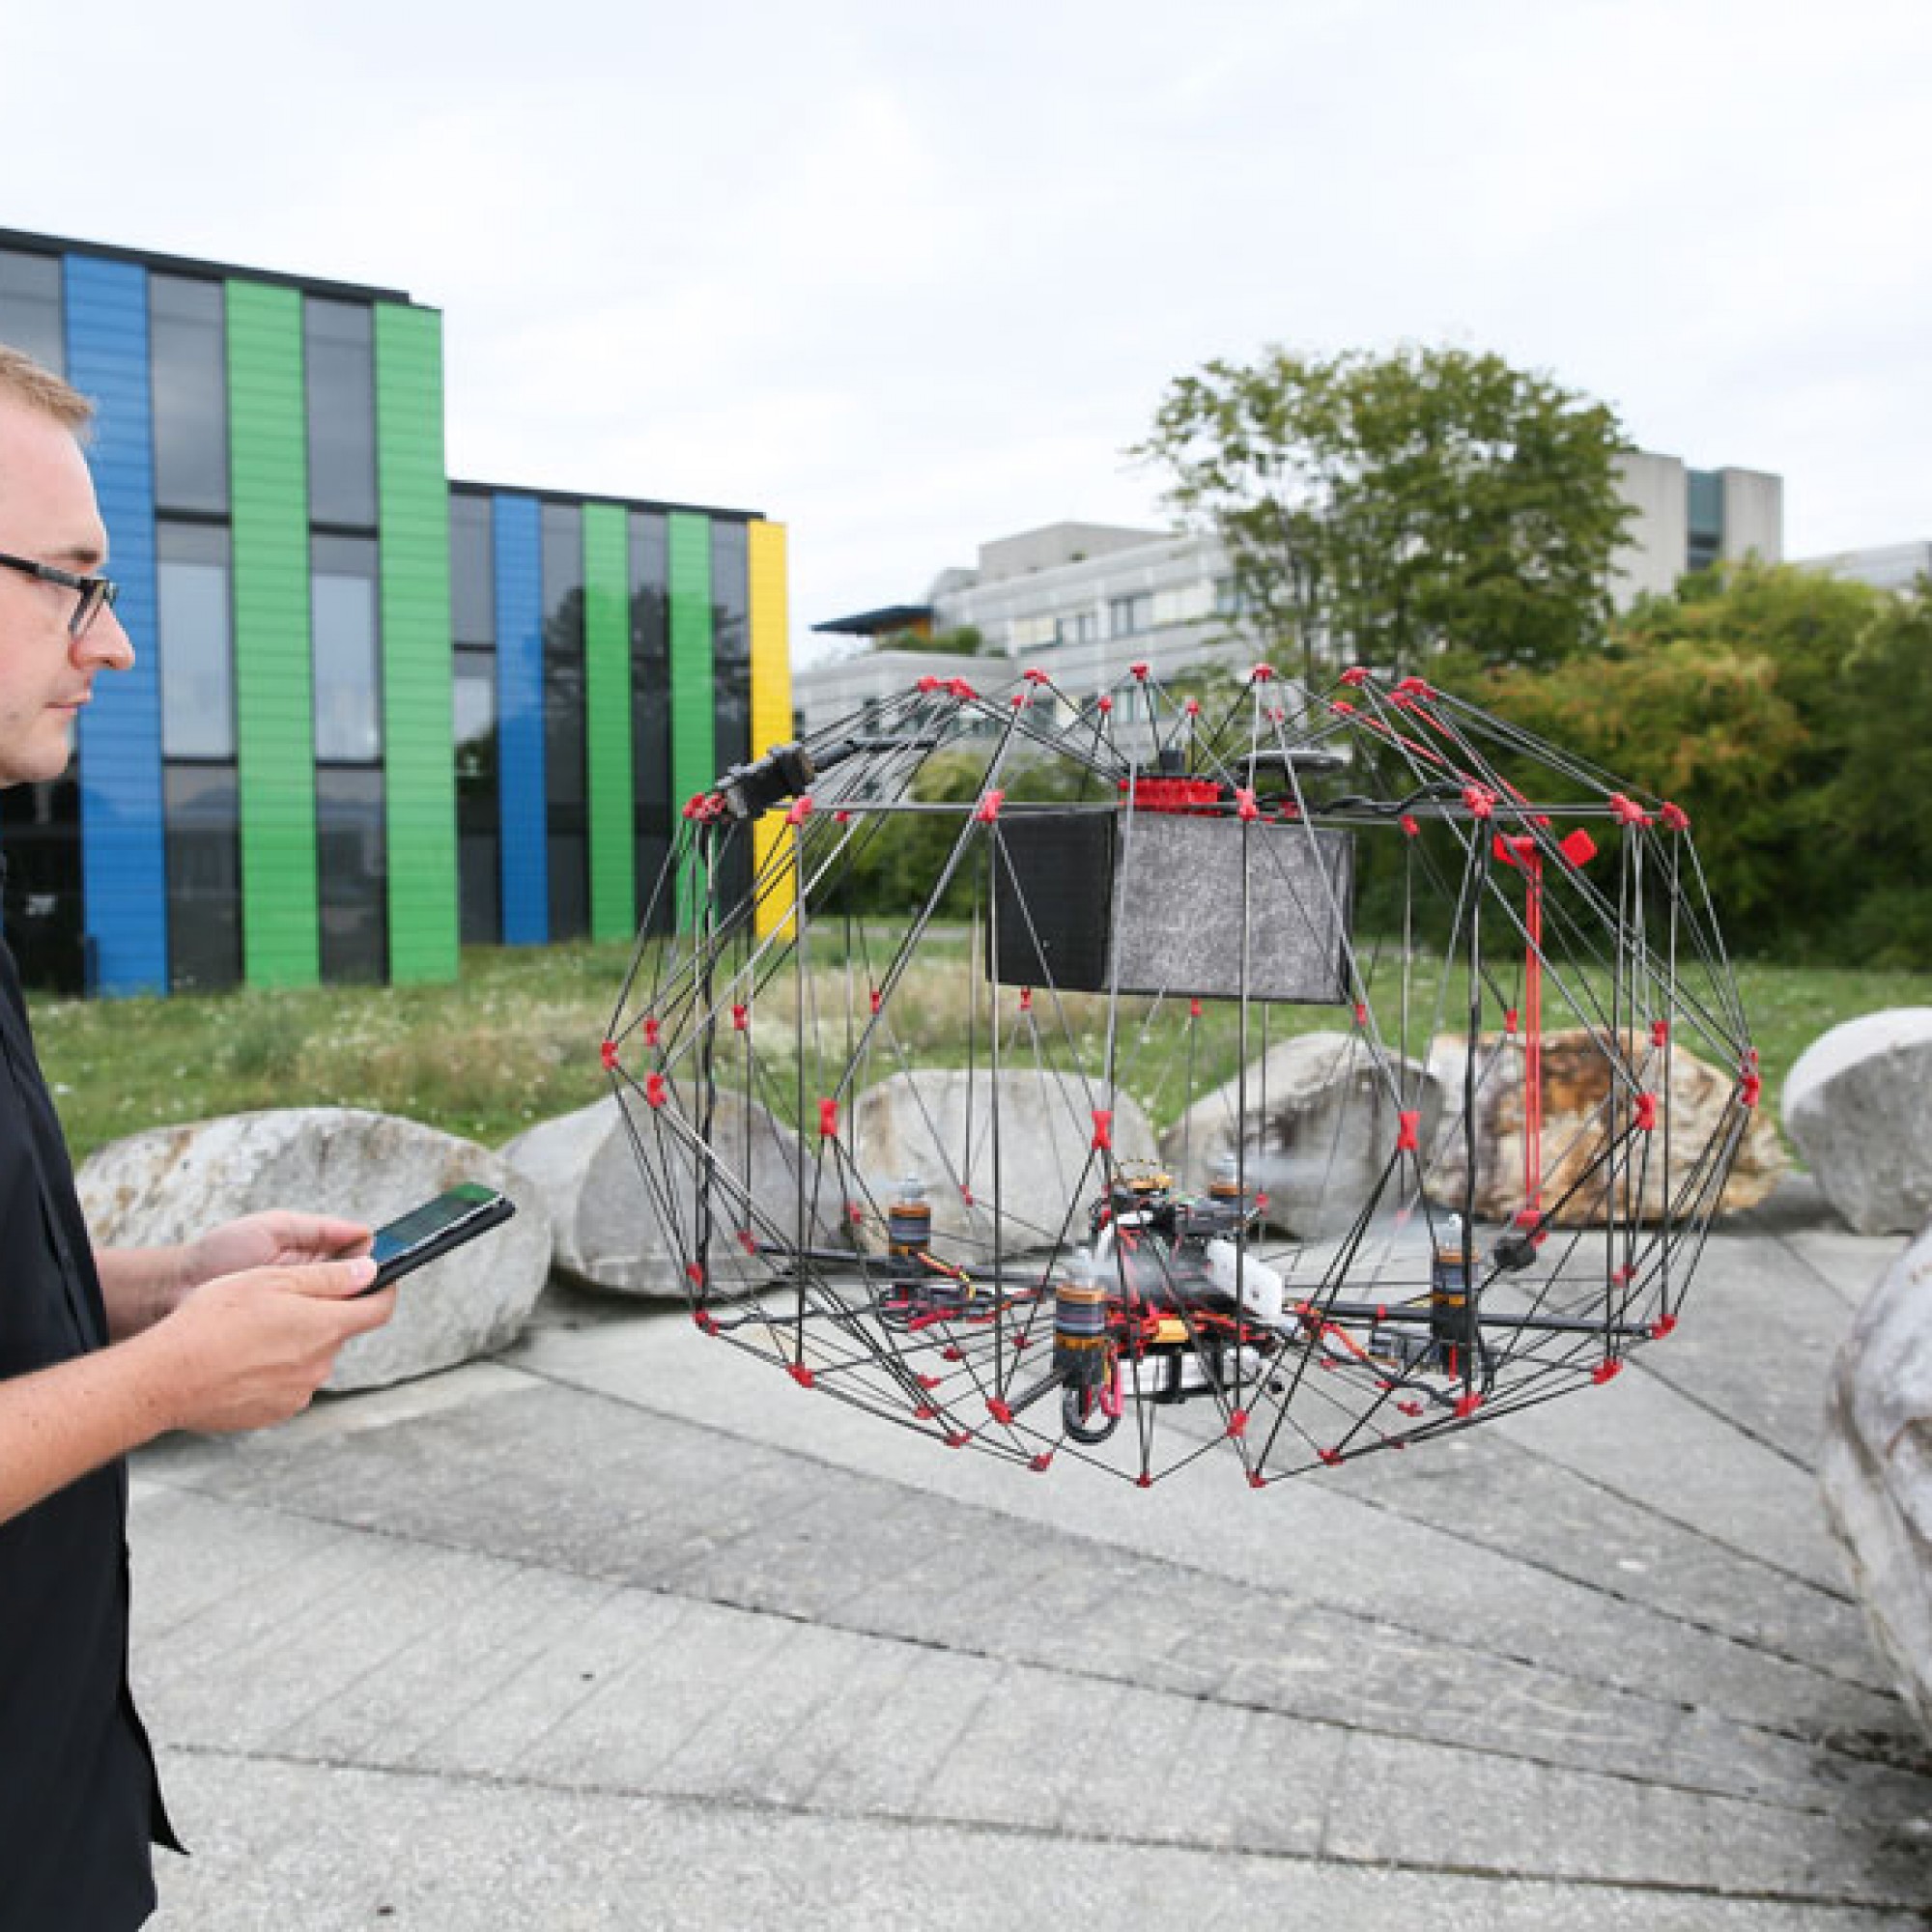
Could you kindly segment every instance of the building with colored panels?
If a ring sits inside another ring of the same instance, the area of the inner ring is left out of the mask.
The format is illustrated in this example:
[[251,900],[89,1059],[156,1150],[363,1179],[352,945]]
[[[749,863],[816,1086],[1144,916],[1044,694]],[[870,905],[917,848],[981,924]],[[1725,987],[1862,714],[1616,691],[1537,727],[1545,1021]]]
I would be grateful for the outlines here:
[[77,756],[65,779],[0,793],[6,927],[30,983],[100,992],[455,978],[460,944],[627,937],[643,918],[677,810],[725,766],[790,733],[783,528],[752,512],[450,481],[444,469],[440,315],[403,294],[0,230],[0,338],[66,375],[99,409],[90,453],[137,667],[107,681],[79,724]]

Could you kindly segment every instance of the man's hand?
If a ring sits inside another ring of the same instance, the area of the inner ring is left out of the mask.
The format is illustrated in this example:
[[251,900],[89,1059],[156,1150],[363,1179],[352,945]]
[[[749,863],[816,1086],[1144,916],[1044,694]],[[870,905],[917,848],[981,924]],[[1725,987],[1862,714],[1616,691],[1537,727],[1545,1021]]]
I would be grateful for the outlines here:
[[[164,1363],[169,1426],[217,1434],[253,1429],[284,1420],[306,1406],[348,1339],[384,1324],[395,1309],[395,1290],[362,1295],[375,1273],[375,1264],[365,1257],[340,1261],[274,1264],[220,1274],[192,1289],[145,1340]],[[238,1245],[270,1240],[318,1243],[329,1249],[367,1238],[368,1230],[309,1217],[262,1216],[217,1231],[207,1242],[236,1236]],[[279,1219],[310,1230],[307,1234],[270,1231],[260,1225]]]

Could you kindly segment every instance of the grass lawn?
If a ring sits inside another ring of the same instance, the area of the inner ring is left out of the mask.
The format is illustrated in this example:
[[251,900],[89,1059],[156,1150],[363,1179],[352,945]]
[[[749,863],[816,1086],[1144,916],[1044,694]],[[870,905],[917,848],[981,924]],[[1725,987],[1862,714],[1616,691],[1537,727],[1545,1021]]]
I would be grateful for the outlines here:
[[[457,986],[232,992],[214,995],[87,1002],[37,998],[31,1003],[43,1060],[77,1160],[104,1142],[155,1125],[264,1107],[328,1104],[357,1106],[407,1116],[493,1146],[531,1124],[586,1104],[609,1092],[598,1050],[630,962],[631,946],[585,943],[537,950],[468,949]],[[1881,1008],[1932,1005],[1932,974],[1781,967],[1746,961],[1735,969],[1773,1106],[1792,1061],[1829,1026]],[[1338,1023],[1333,1009],[1292,1009],[1289,1030]],[[921,970],[956,981],[962,973],[941,965],[943,943]],[[931,1058],[956,1059],[940,1023]]]

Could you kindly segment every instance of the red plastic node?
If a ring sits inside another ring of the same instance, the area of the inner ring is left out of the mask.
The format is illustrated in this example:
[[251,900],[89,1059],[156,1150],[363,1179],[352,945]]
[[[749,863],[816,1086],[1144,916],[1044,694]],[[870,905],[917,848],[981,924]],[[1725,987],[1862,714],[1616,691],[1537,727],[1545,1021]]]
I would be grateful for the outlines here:
[[1144,1490],[1152,1487],[1152,1478],[1151,1472],[1144,1470],[1136,1477],[1136,1486]]
[[1351,688],[1360,688],[1368,682],[1371,674],[1367,667],[1355,666],[1344,670],[1340,676],[1340,682]]
[[956,700],[969,701],[977,699],[978,694],[974,687],[963,678],[956,677],[948,681],[945,688]]
[[1185,714],[1191,718],[1201,715],[1202,706],[1199,698],[1190,696],[1186,699],[1183,707]]
[[1661,1318],[1650,1326],[1650,1334],[1653,1339],[1662,1339],[1669,1335],[1678,1324],[1678,1318],[1673,1315],[1667,1315]]
[[1023,1351],[1032,1345],[1032,1338],[1024,1334],[1014,1334],[1010,1339],[1012,1348],[1016,1352]]
[[1102,695],[1096,700],[1096,710],[1103,715],[1109,715],[1114,707],[1112,696]]
[[742,1032],[749,1030],[750,1020],[750,1010],[748,1006],[740,1004],[731,1008],[731,1019],[734,1030]]
[[698,1309],[693,1311],[692,1318],[695,1324],[700,1331],[708,1335],[715,1335],[719,1332],[716,1320],[706,1310]]
[[917,1379],[921,1386],[927,1390],[935,1390],[942,1386],[943,1378],[923,1372],[917,1372]]
[[1258,663],[1252,668],[1251,676],[1252,681],[1264,683],[1271,682],[1276,674],[1273,667],[1265,663]]
[[1621,1372],[1623,1365],[1622,1361],[1614,1358],[1607,1358],[1593,1371],[1592,1378],[1593,1382],[1600,1385],[1607,1382],[1612,1379]]
[[619,1050],[616,1041],[608,1039],[602,1042],[600,1049],[600,1058],[603,1068],[608,1072],[616,1070],[619,1064]]
[[1413,815],[1405,813],[1400,820],[1401,828],[1406,835],[1412,838],[1420,836],[1420,825]]
[[1344,1459],[1340,1449],[1332,1447],[1324,1447],[1318,1450],[1319,1458],[1322,1463],[1333,1466],[1340,1463]]
[[1198,997],[1189,999],[1189,1018],[1199,1019],[1203,1012],[1202,1001]]
[[997,819],[1004,797],[1004,790],[994,789],[984,794],[976,808],[975,818],[980,822],[992,822]]
[[1270,722],[1280,724],[1285,723],[1286,716],[1285,709],[1281,707],[1269,707],[1266,714]]
[[748,1256],[755,1257],[757,1253],[757,1245],[755,1236],[750,1229],[740,1228],[734,1231],[735,1237]]
[[664,1075],[653,1072],[647,1076],[644,1085],[644,1094],[647,1104],[654,1108],[661,1108],[667,1103],[668,1095]]
[[1658,1096],[1650,1093],[1639,1093],[1634,1103],[1634,1125],[1637,1130],[1646,1132],[1654,1130],[1658,1122]]
[[1397,1407],[1400,1412],[1412,1418],[1420,1417],[1424,1412],[1423,1404],[1409,1400],[1397,1403]]
[[1464,1419],[1474,1414],[1481,1406],[1483,1399],[1479,1394],[1471,1392],[1461,1396],[1456,1403],[1454,1412],[1459,1419]]
[[1356,715],[1357,707],[1352,701],[1343,699],[1339,700],[1331,700],[1329,708],[1339,715],[1352,717]]
[[1270,1204],[1271,1198],[1267,1192],[1263,1191],[1256,1194],[1255,1201],[1257,1211],[1264,1215]]
[[1042,668],[1032,667],[1024,669],[1021,674],[1024,681],[1032,685],[1040,685],[1049,682],[1049,674]]
[[1029,707],[1031,700],[1030,694],[1024,693],[1013,694],[1009,700],[1010,708],[1016,711]]
[[1033,1007],[1034,999],[1034,989],[1030,986],[1026,986],[1019,989],[1018,1002],[1018,1009],[1022,1012],[1030,1012]]
[[834,811],[833,817],[836,824],[844,825],[851,822],[851,813],[843,809]]
[[660,1043],[661,1034],[661,1023],[655,1016],[646,1016],[641,1024],[645,1042],[648,1046],[655,1047]]
[[1687,814],[1673,803],[1665,801],[1660,809],[1659,817],[1667,829],[1681,833],[1689,830],[1690,822]]
[[800,795],[791,803],[784,815],[785,823],[795,827],[801,825],[812,813],[814,807],[812,799],[808,795]]
[[949,1345],[941,1350],[941,1359],[956,1363],[963,1360],[963,1353],[956,1345]]
[[1236,1408],[1230,1413],[1225,1434],[1230,1437],[1238,1438],[1244,1435],[1248,1427],[1249,1416],[1247,1410]]
[[853,1224],[862,1223],[866,1217],[866,1208],[860,1202],[848,1200],[846,1204],[847,1217]]
[[1091,1145],[1094,1151],[1106,1151],[1112,1149],[1111,1131],[1113,1116],[1111,1110],[1093,1110],[1094,1130]]
[[1634,1268],[1628,1264],[1622,1264],[1611,1270],[1608,1279],[1612,1286],[1629,1286],[1634,1278]]
[[683,1271],[693,1286],[700,1289],[704,1286],[705,1278],[704,1270],[701,1264],[696,1262],[686,1263]]
[[966,1446],[972,1439],[970,1432],[961,1431],[949,1435],[946,1438],[947,1447],[957,1449]]
[[874,986],[869,992],[869,1002],[870,1011],[875,1014],[881,1010],[882,1003],[882,991]]
[[1399,1134],[1397,1146],[1397,1151],[1419,1151],[1420,1110],[1404,1110],[1399,1112]]
[[818,1105],[818,1130],[822,1138],[835,1138],[838,1131],[838,1102],[833,1098],[821,1098]]
[[788,1372],[792,1378],[801,1387],[810,1390],[815,1386],[815,1378],[811,1370],[801,1362],[795,1362],[788,1365]]
[[1249,1470],[1248,1475],[1248,1483],[1251,1488],[1257,1490],[1266,1487],[1267,1479],[1260,1470]]
[[943,681],[936,674],[924,674],[916,681],[916,690],[923,694],[931,694],[944,688]]
[[1505,1036],[1512,1037],[1518,1032],[1520,1024],[1520,1014],[1518,1009],[1514,1007],[1505,1009],[1504,1017]]
[[1038,1473],[1045,1473],[1049,1468],[1053,1459],[1053,1452],[1047,1451],[1036,1455],[1029,1463],[1030,1469]]
[[1572,867],[1580,868],[1596,857],[1599,849],[1586,830],[1578,828],[1567,835],[1559,843],[1558,849],[1562,856]]
[[1399,680],[1394,691],[1403,696],[1422,700],[1433,700],[1437,695],[1432,686],[1419,676],[1409,675]]
[[930,1404],[921,1404],[913,1411],[915,1420],[925,1421],[935,1419],[938,1413],[937,1408]]
[[1747,1110],[1753,1110],[1759,1105],[1762,1093],[1762,1079],[1758,1074],[1752,1072],[1742,1075],[1740,1085],[1740,1102]]
[[1654,1044],[1660,1047],[1667,1045],[1670,1036],[1670,1023],[1666,1020],[1659,1019],[1652,1022],[1651,1034]]
[[1129,666],[1129,672],[1137,681],[1145,682],[1150,674],[1150,666],[1146,663],[1134,663]]
[[1254,792],[1251,788],[1237,787],[1235,792],[1237,818],[1246,821],[1258,820],[1262,814]]
[[1491,817],[1498,801],[1494,792],[1479,784],[1471,783],[1463,788],[1462,795],[1463,802],[1473,817],[1486,820]]
[[1610,794],[1608,801],[1612,813],[1619,822],[1628,825],[1645,825],[1651,822],[1649,811],[1623,793]]
[[988,1412],[993,1419],[1002,1424],[1010,1424],[1013,1418],[1013,1412],[1009,1405],[1001,1399],[989,1397],[986,1402]]

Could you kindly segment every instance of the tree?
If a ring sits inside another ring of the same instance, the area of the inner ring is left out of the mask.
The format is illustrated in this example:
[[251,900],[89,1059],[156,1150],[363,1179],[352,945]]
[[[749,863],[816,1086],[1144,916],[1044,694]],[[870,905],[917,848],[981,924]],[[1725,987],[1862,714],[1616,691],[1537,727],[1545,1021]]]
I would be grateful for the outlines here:
[[1169,384],[1150,437],[1132,452],[1171,472],[1170,503],[1190,523],[1213,526],[1229,550],[1242,599],[1268,648],[1298,662],[1306,677],[1348,661],[1413,670],[1446,645],[1460,644],[1490,665],[1553,664],[1601,639],[1609,615],[1608,566],[1633,513],[1619,492],[1615,457],[1630,445],[1610,409],[1492,354],[1408,346],[1383,355],[1352,351],[1324,358],[1273,348],[1251,365],[1217,359]]
[[939,654],[969,655],[981,654],[984,643],[982,633],[975,626],[963,625],[925,634],[907,628],[885,634],[876,640],[873,648],[880,651],[913,651]]

